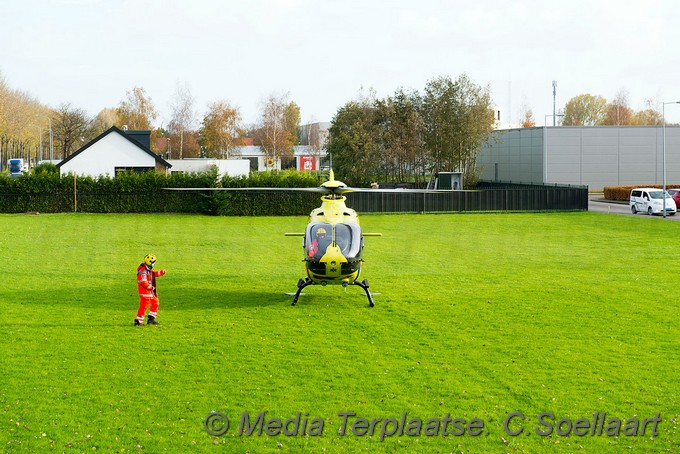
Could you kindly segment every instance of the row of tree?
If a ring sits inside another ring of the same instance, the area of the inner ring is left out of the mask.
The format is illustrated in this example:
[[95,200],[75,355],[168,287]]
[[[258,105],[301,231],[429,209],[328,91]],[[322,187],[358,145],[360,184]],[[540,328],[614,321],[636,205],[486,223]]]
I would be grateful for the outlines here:
[[171,158],[202,157],[228,158],[234,156],[236,147],[247,143],[243,138],[251,137],[255,145],[260,145],[267,156],[274,159],[293,155],[293,147],[299,140],[300,110],[296,103],[289,100],[289,95],[270,95],[262,106],[261,116],[258,124],[245,127],[239,109],[226,101],[217,101],[210,104],[200,120],[193,96],[186,87],[178,87],[172,102],[172,118],[166,128],[153,126],[159,116],[152,100],[142,87],[133,87],[117,107],[105,108],[94,117],[90,117],[84,110],[65,103],[54,109],[47,107],[26,93],[11,89],[0,73],[0,169],[4,168],[9,158],[24,158],[31,164],[43,159],[64,159],[76,151],[83,145],[113,126],[126,127],[131,130],[152,130],[152,150]]
[[[262,147],[266,157],[274,160],[293,156],[293,146],[300,142],[300,107],[287,95],[270,95],[262,104],[258,125],[244,126],[239,109],[225,100],[211,102],[200,116],[188,87],[178,86],[171,103],[171,119],[166,127],[154,127],[158,116],[154,103],[142,87],[133,87],[116,107],[105,108],[92,118],[83,110],[65,102],[54,109],[44,105],[26,93],[9,88],[0,72],[0,170],[11,157],[22,157],[32,162],[49,158],[48,147],[53,148],[52,159],[63,159],[112,126],[152,131],[152,150],[172,158],[201,157],[233,158],[238,146],[249,143],[245,138]],[[477,86],[464,74],[454,81],[447,77],[436,78],[427,83],[423,93],[401,89],[381,100],[371,94],[349,102],[338,109],[329,132],[330,141],[326,144],[316,128],[303,132],[304,142],[317,152],[326,145],[333,158],[333,167],[348,181],[366,183],[372,180],[421,182],[434,172],[445,170],[460,170],[474,180],[476,154],[494,124],[489,89]],[[644,110],[636,111],[629,107],[627,92],[621,90],[613,101],[607,102],[603,97],[583,94],[570,99],[557,117],[564,126],[625,125],[660,125],[663,117],[650,100]],[[524,108],[522,127],[536,126],[531,109]]]
[[440,77],[430,80],[426,85],[423,93],[399,89],[391,96],[381,99],[371,96],[347,103],[339,109],[332,122],[329,133],[330,139],[327,148],[337,175],[350,184],[363,185],[373,182],[407,182],[423,185],[437,171],[463,171],[468,184],[477,179],[476,157],[483,143],[488,137],[494,126],[494,117],[489,88],[476,85],[466,75],[461,75],[456,81],[448,77]]
[[[602,96],[587,94],[581,94],[571,98],[557,116],[557,124],[564,126],[630,126],[661,125],[663,120],[662,113],[654,107],[654,100],[645,100],[645,108],[637,111],[630,107],[627,90],[620,90],[613,100],[609,102]],[[523,109],[521,126],[526,127],[536,126],[531,109]]]

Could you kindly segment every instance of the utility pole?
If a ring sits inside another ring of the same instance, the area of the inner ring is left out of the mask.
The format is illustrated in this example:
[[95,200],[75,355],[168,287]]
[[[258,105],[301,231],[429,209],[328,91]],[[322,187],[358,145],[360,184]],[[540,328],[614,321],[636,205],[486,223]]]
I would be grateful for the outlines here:
[[552,83],[553,91],[553,126],[556,126],[556,91],[557,81],[553,79]]

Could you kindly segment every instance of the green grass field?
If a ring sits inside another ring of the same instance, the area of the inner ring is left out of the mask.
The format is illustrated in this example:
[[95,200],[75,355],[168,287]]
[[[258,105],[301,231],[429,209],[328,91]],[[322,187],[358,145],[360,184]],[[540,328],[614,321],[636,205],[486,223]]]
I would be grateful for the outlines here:
[[[366,238],[364,273],[377,295],[372,309],[358,287],[309,287],[294,308],[288,295],[304,275],[300,238],[283,237],[284,232],[303,231],[306,217],[238,218],[168,215],[2,215],[0,221],[3,283],[0,298],[0,452],[74,451],[145,452],[608,452],[677,452],[680,441],[680,313],[677,288],[677,224],[656,219],[587,213],[542,214],[368,215],[361,218],[365,232],[383,232],[383,238]],[[133,327],[137,305],[135,269],[149,251],[169,273],[159,279],[160,326]],[[250,426],[260,412],[284,422],[300,413],[308,435],[239,434],[240,419],[247,413]],[[645,434],[610,436],[582,428],[599,412],[630,426],[660,414],[656,437],[648,421]],[[537,419],[543,412],[570,420],[584,436],[559,434]],[[223,436],[208,435],[203,422],[212,410],[228,416],[231,425]],[[446,423],[446,415],[473,423],[466,435],[441,435],[436,423],[455,433],[464,422]],[[405,412],[407,428],[381,440],[381,432],[392,432]],[[361,436],[363,420],[374,424],[374,433]],[[355,412],[340,436],[344,412]],[[506,430],[504,420],[518,411],[525,415],[513,417]],[[324,424],[321,436],[309,429]]]

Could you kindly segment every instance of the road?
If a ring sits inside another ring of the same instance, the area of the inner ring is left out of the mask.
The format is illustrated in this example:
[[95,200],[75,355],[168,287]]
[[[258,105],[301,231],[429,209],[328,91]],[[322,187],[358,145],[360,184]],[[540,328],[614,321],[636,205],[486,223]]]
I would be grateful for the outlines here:
[[[590,194],[589,196],[588,211],[630,216],[635,216],[648,218],[663,219],[661,215],[650,216],[646,214],[637,214],[633,215],[627,202],[612,201],[604,200],[602,193],[598,194]],[[673,216],[666,216],[666,220],[675,221],[680,221],[680,215]]]

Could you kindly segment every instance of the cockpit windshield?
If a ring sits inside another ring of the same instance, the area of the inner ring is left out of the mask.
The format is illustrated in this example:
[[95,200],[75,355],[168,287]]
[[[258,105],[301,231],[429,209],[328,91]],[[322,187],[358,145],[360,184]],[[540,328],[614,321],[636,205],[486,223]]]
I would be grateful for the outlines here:
[[335,226],[327,223],[312,223],[307,226],[305,237],[305,250],[308,258],[322,258],[334,238],[337,245],[345,258],[352,260],[360,256],[361,250],[361,232],[359,226],[353,223],[336,224]]
[[344,224],[335,224],[335,240],[344,256],[349,259],[354,259],[360,254],[361,248],[361,234],[358,224],[348,223]]

